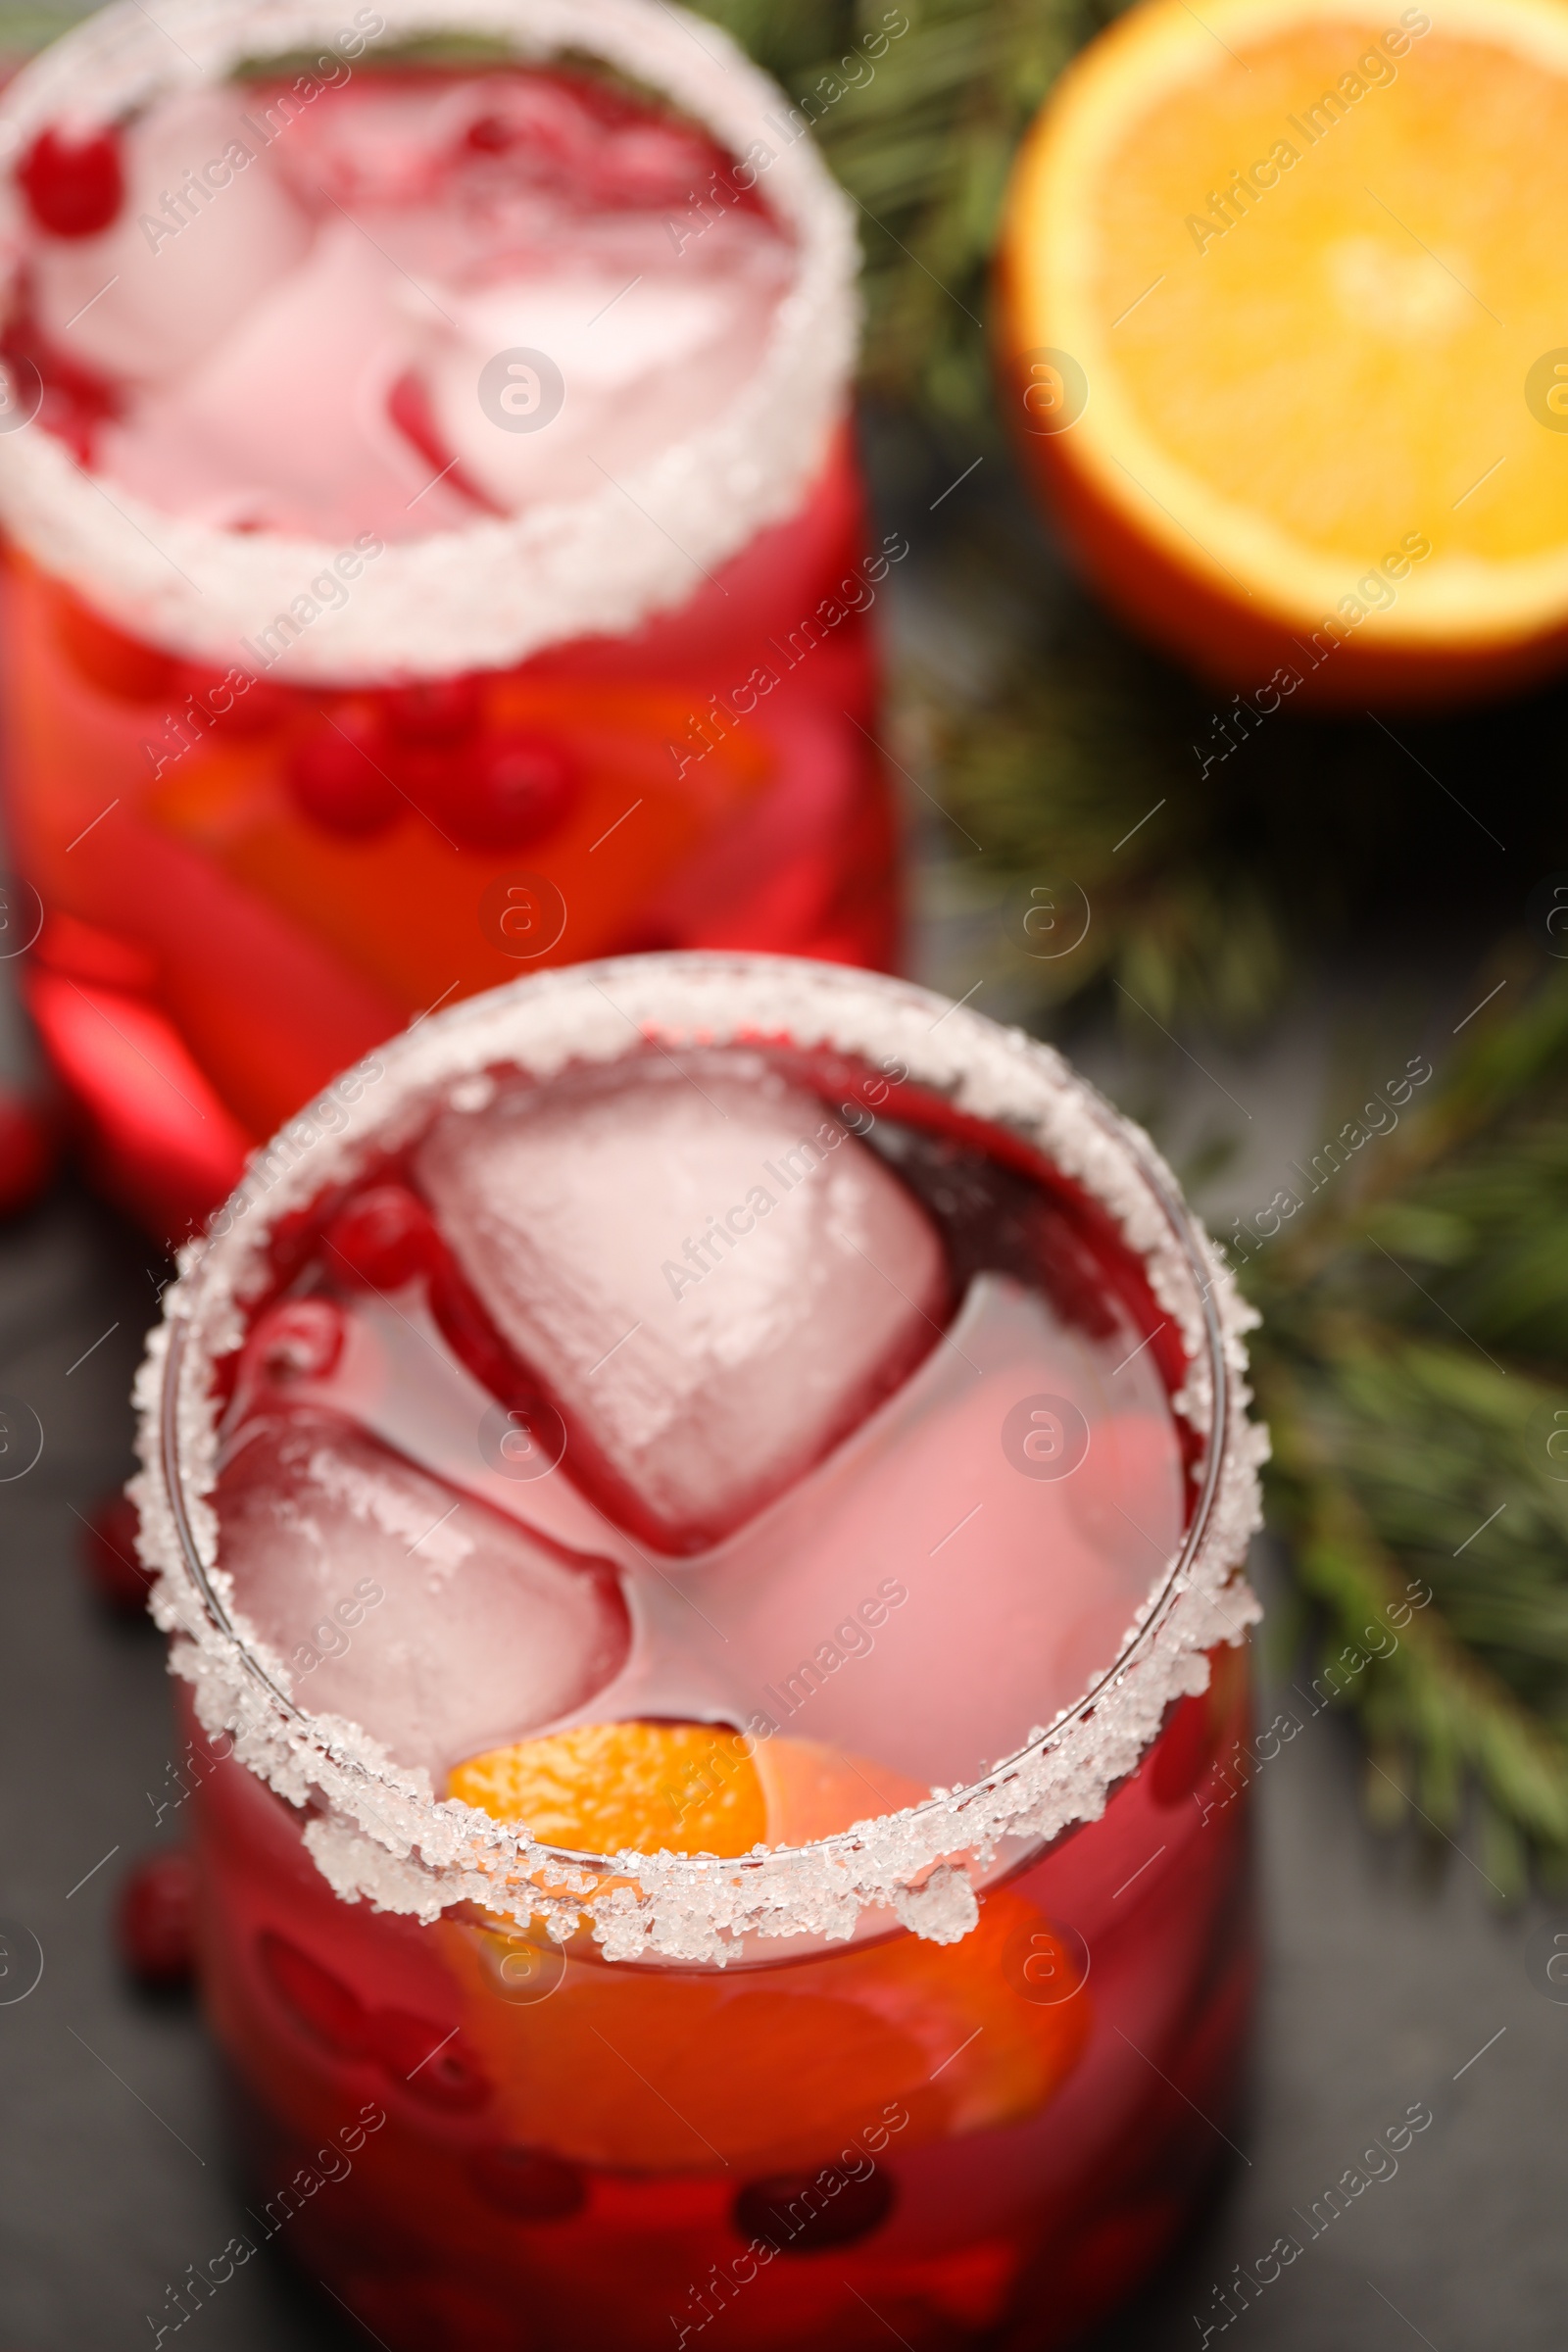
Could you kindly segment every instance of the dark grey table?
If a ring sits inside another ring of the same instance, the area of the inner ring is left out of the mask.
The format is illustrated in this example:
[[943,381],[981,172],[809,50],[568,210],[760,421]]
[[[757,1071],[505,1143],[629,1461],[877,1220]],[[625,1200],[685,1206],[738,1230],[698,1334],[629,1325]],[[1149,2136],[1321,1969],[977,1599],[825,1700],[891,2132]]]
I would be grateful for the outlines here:
[[[0,1389],[26,1398],[44,1425],[37,1467],[0,1490],[0,1720],[6,1800],[0,1838],[0,1913],[41,1947],[43,1975],[27,1997],[0,2006],[0,2352],[107,2352],[150,2343],[167,2285],[226,2241],[237,2221],[217,2075],[190,2006],[141,1998],[119,1976],[108,1937],[112,1897],[127,1860],[179,1829],[177,1814],[153,1823],[174,1748],[161,1642],[149,1627],[109,1618],[77,1572],[78,1516],[128,1467],[127,1387],[163,1269],[136,1236],[69,1185],[26,1220],[0,1232]],[[1182,2259],[1111,2332],[1102,2351],[1220,2342],[1215,2289],[1288,2232],[1305,2249],[1231,2325],[1252,2352],[1394,2352],[1419,2341],[1439,2352],[1558,2352],[1568,2333],[1568,2169],[1562,2119],[1568,2100],[1568,2010],[1544,1997],[1540,1940],[1548,1913],[1503,1913],[1474,1861],[1456,1852],[1434,1874],[1412,1846],[1376,1839],[1358,1816],[1358,1754],[1348,1727],[1322,1716],[1259,1773],[1256,1788],[1268,1960],[1252,2111],[1218,2203]],[[212,2352],[305,2352],[368,2341],[321,2296],[265,2254],[245,2269],[202,2327]],[[1299,2217],[1416,2101],[1435,2119],[1397,2163],[1313,2239]]]

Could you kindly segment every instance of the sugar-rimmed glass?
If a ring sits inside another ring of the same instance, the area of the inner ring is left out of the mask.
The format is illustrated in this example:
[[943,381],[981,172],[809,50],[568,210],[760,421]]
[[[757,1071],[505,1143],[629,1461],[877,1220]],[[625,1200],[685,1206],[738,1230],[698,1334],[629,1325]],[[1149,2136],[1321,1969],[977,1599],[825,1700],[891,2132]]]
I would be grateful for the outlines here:
[[[860,2296],[922,2341],[956,2340],[1045,2303],[1062,2334],[1107,2305],[1169,2241],[1223,2141],[1251,1978],[1242,1805],[1205,1800],[1200,1785],[1246,1706],[1238,1644],[1256,1608],[1236,1571],[1255,1516],[1258,1435],[1245,1419],[1244,1309],[1152,1147],[1048,1050],[901,984],[764,958],[668,957],[554,975],[455,1009],[388,1048],[353,1104],[333,1102],[259,1163],[173,1293],[143,1376],[145,1538],[164,1575],[159,1607],[209,1731],[237,1726],[237,1753],[202,1786],[209,2000],[231,2058],[291,2148],[357,2086],[387,2119],[337,2207],[312,2208],[311,2252],[387,2340],[491,2341],[509,2291],[529,2294],[562,2333],[652,2344],[723,2313],[737,2342],[771,2341],[787,2313],[857,2343]],[[214,1544],[212,1361],[237,1342],[269,1236],[385,1141],[412,1136],[438,1102],[501,1064],[538,1075],[762,1040],[834,1057],[829,1085],[893,1063],[967,1118],[1031,1151],[1110,1216],[1155,1301],[1142,1348],[1180,1335],[1164,1383],[1192,1439],[1191,1509],[1125,1640],[1047,1724],[976,1781],[808,1845],[729,1860],[552,1851],[429,1795],[346,1727],[305,1713],[237,1618]],[[406,2277],[390,2311],[365,2256],[396,2242]],[[446,2055],[421,2086],[421,2055],[386,2017],[427,2023]],[[616,2275],[570,2317],[570,2280],[594,2254]],[[803,2050],[829,2049],[840,2090],[800,2089]],[[928,2045],[915,2072],[889,2025]],[[832,2266],[792,2259],[834,2244]]]
[[[128,0],[66,34],[0,96],[0,148],[14,170],[61,126],[77,145],[175,95],[183,103],[287,52],[321,52],[310,98],[272,142],[303,137],[335,106],[353,106],[399,42],[455,35],[525,64],[571,54],[666,102],[712,142],[718,175],[668,209],[668,274],[703,269],[734,206],[763,207],[794,258],[752,369],[714,413],[633,465],[611,458],[566,495],[532,494],[516,513],[452,512],[368,557],[357,536],[173,512],[82,465],[38,399],[78,399],[72,368],[34,360],[23,291],[40,243],[74,270],[103,252],[103,288],[49,350],[98,330],[127,263],[109,250],[123,221],[91,238],[51,237],[28,221],[6,175],[8,394],[0,415],[0,520],[8,539],[7,831],[18,865],[47,910],[26,985],[54,1063],[88,1110],[105,1179],[160,1229],[176,1234],[225,1194],[251,1145],[387,1031],[432,1004],[541,964],[650,947],[734,946],[885,963],[896,944],[893,812],[877,749],[870,613],[906,542],[869,548],[846,413],[856,338],[855,239],[847,206],[779,92],[721,33],[646,0],[396,0],[359,16],[290,0],[175,0],[156,21]],[[153,280],[231,217],[234,178],[134,261]],[[434,517],[443,466],[400,443],[413,517]],[[451,290],[428,297],[431,331],[450,333]],[[335,235],[370,255],[371,246],[322,202]],[[621,301],[592,330],[612,342],[630,312]],[[472,416],[484,397],[475,346]]]

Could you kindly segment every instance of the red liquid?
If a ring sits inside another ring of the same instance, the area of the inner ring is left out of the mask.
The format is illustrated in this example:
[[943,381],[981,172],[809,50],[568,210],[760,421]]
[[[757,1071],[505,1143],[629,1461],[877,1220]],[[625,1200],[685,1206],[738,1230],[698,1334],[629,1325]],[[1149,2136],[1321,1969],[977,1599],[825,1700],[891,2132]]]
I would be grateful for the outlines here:
[[[331,2285],[395,2352],[521,2352],[530,2345],[657,2351],[681,2339],[744,2348],[815,2342],[859,2352],[884,2338],[876,2313],[920,2347],[975,2343],[996,2328],[1020,2348],[1061,2345],[1123,2301],[1176,2241],[1234,2137],[1256,1963],[1243,1800],[1202,1817],[1213,1756],[1247,1736],[1246,1673],[1226,1651],[1214,1695],[1181,1702],[1165,1734],[1102,1817],[985,1901],[977,1946],[918,1947],[931,2009],[963,2024],[953,2045],[999,2013],[1032,2017],[1030,1960],[1079,1936],[1092,1952],[1087,2037],[1068,2082],[1035,2117],[919,2144],[916,2119],[931,2070],[878,2027],[913,1938],[731,1977],[660,1975],[572,1959],[549,2000],[479,2021],[473,1931],[445,1923],[433,1930],[339,1904],[303,1849],[290,1811],[233,1762],[215,1767],[199,1795],[202,1976],[209,2018],[259,2117],[249,2179],[279,2248]],[[893,2202],[865,2234],[813,2251],[810,2226],[751,2279],[734,2278],[756,2226],[738,2198],[783,2174],[795,2187],[836,2167],[850,2184],[818,2196],[823,2214],[854,2195],[869,2156]],[[564,2036],[600,2106],[612,2089],[656,2119],[668,2098],[692,2126],[673,2164],[585,2160],[557,2058]],[[821,2046],[823,2015],[840,2039],[858,2016],[883,2056],[812,2142],[769,2146],[768,2107],[792,2098],[803,2057]],[[264,1956],[266,1936],[281,1937],[351,1997],[347,2029],[308,2021]],[[521,2080],[544,2069],[560,2112],[517,2136],[498,2079],[502,2062]],[[725,2151],[726,2090],[741,2065],[761,2111],[753,2136],[714,2162],[702,2138]],[[360,2019],[385,2012],[419,2021],[405,2065],[390,2038],[353,2049]],[[343,2159],[329,2153],[367,2109],[387,2119],[353,2155],[350,2176],[300,2195]],[[874,2155],[866,2142],[891,2107],[912,2116]],[[435,2082],[410,2070],[456,2030]]]
[[[1182,1700],[1103,1814],[982,1895],[979,1926],[947,1946],[903,1934],[726,1971],[606,1962],[583,1937],[561,1956],[463,1905],[429,1928],[337,1900],[301,1843],[298,1816],[231,1760],[201,1776],[202,1973],[210,2016],[252,2110],[253,2241],[274,2236],[396,2352],[683,2345],[872,2347],[892,2329],[912,2345],[1062,2345],[1124,2298],[1176,2239],[1233,2132],[1254,1962],[1244,1800],[1220,1800],[1214,1763],[1247,1730],[1246,1653],[1218,1650],[1208,1692]],[[989,1724],[996,1756],[1027,1734],[1011,1704],[1051,1714],[1055,1635],[1037,1632],[1039,1678],[1012,1676],[1016,1597],[1080,1605],[1114,1635],[1127,1591],[1152,1572],[1114,1518],[1188,1502],[1187,1448],[1160,1385],[1178,1372],[1142,1270],[1097,1208],[1015,1142],[869,1068],[784,1055],[773,1065],[869,1139],[837,1143],[833,1171],[859,1170],[863,1246],[913,1296],[926,1278],[903,1216],[931,1220],[949,1301],[896,1392],[847,1438],[831,1433],[782,1500],[734,1526],[665,1535],[663,1578],[702,1597],[742,1692],[760,1578],[784,1597],[836,1558],[844,1492],[915,1499],[889,1541],[910,1604],[879,1645],[815,1693],[799,1729],[916,1786],[974,1767],[964,1742]],[[624,1508],[583,1446],[581,1415],[601,1409],[512,1351],[504,1283],[473,1291],[473,1240],[453,1219],[450,1169],[465,1158],[418,1142],[288,1227],[272,1252],[276,1285],[231,1395],[229,1445],[243,1466],[245,1416],[339,1410],[358,1395],[386,1444],[399,1413],[385,1362],[372,1378],[356,1324],[384,1281],[404,1320],[431,1307],[436,1338],[411,1343],[415,1388],[442,1343],[497,1401],[514,1400],[534,1435],[564,1416],[570,1469],[631,1592],[644,1551],[616,1552]],[[1044,1378],[1026,1354],[995,1380],[975,1300],[991,1286],[1027,1316],[1090,1422],[1091,1446],[1072,1476],[1044,1486],[997,1459],[997,1415],[944,1403],[948,1356],[962,1347],[993,1403]],[[500,1097],[474,1110],[473,1148],[565,1100],[579,1120],[602,1093],[651,1074],[676,1102],[697,1100],[661,1057]],[[918,1504],[943,1517],[949,1472],[988,1512],[967,1554],[913,1539]],[[720,1054],[682,1062],[716,1115],[703,1149],[743,1114]],[[662,1231],[657,1152],[627,1150],[627,1214]],[[463,1526],[505,1497],[454,1459]],[[220,1553],[253,1619],[267,1595],[234,1544]],[[615,1657],[588,1721],[662,1710],[618,1704]],[[431,1475],[443,1443],[434,1403],[411,1441]],[[548,1521],[543,1481],[511,1490],[517,1521]],[[308,1706],[334,1705],[326,1662],[299,1691]],[[636,1599],[630,1672],[659,1627]],[[462,1583],[444,1583],[450,1642],[463,1639]],[[593,1214],[598,1168],[586,1140],[575,1165]],[[446,1186],[445,1229],[410,1198]],[[391,1612],[375,1612],[349,1644],[384,1638]],[[817,1369],[807,1341],[791,1362],[799,1384]],[[702,1643],[682,1619],[672,1666]],[[793,1656],[774,1627],[755,1657]],[[1009,1520],[1020,1496],[1043,1516]]]

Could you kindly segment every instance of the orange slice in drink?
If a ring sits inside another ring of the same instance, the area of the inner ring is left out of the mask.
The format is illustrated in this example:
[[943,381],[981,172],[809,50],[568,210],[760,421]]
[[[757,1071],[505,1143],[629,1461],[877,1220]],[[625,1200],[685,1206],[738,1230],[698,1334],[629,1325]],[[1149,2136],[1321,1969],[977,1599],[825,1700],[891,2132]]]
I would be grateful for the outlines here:
[[747,1740],[721,1726],[632,1722],[584,1725],[552,1737],[521,1741],[468,1760],[450,1776],[449,1794],[503,1819],[523,1824],[542,1842],[594,1853],[672,1851],[732,1857],[746,1853],[766,1837],[766,1803]]
[[[906,1936],[804,1959],[781,1971],[669,1970],[528,1948],[516,1933],[448,1917],[437,1929],[466,1997],[464,2030],[497,2087],[499,2118],[510,2137],[589,2163],[645,2172],[749,2168],[768,2175],[838,2162],[1022,2119],[1046,2104],[1076,2063],[1090,2027],[1087,1989],[1043,2006],[1037,1984],[1073,1982],[1070,1956],[1033,1905],[1001,1889],[983,1899],[979,1927],[959,1943],[943,1947]],[[926,1793],[865,1759],[804,1740],[750,1741],[721,1727],[629,1722],[582,1729],[502,1749],[458,1768],[449,1792],[577,1849],[745,1854],[756,1841],[804,1842]],[[1032,1977],[1020,1975],[1018,1953],[1031,1956]]]
[[1370,0],[1156,0],[1122,17],[1066,74],[1020,154],[1008,200],[1000,291],[1009,409],[1069,536],[1094,581],[1135,622],[1264,714],[1282,705],[1434,701],[1529,677],[1568,656],[1568,323],[1561,306],[1560,221],[1568,205],[1568,12],[1554,0],[1453,0],[1440,11]]

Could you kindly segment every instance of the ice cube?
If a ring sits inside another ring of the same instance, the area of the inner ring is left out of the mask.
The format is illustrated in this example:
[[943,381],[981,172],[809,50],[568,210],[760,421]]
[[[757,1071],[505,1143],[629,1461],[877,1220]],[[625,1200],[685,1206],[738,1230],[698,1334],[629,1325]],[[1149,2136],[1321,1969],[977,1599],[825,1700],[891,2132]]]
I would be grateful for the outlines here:
[[[363,219],[368,211],[428,204],[436,189],[443,147],[452,141],[446,122],[456,92],[443,93],[441,76],[390,74],[357,76],[351,91],[345,86],[315,103],[289,126],[289,134],[275,149],[279,172],[306,206],[315,211],[323,197]],[[470,86],[465,75],[457,83],[458,92]]]
[[[453,1490],[464,1490],[569,1551],[612,1560],[624,1569],[639,1559],[637,1548],[568,1478],[552,1445],[534,1445],[519,1413],[506,1411],[450,1349],[416,1286],[410,1285],[396,1301],[366,1295],[331,1310],[343,1335],[338,1348],[321,1348],[318,1337],[330,1329],[321,1299],[307,1298],[272,1312],[253,1335],[246,1353],[270,1347],[315,1360],[284,1362],[270,1376],[271,1405],[285,1399],[338,1412]],[[249,1365],[242,1372],[235,1420],[270,1406]]]
[[539,1730],[583,1704],[618,1673],[630,1644],[630,1622],[617,1578],[609,1565],[535,1537],[408,1463],[336,1413],[300,1406],[263,1413],[240,1427],[225,1451],[216,1497],[220,1531],[220,1564],[233,1577],[238,1606],[254,1628],[283,1655],[299,1704],[358,1722],[405,1764],[427,1769],[435,1780],[464,1757]]
[[245,121],[235,94],[207,90],[171,95],[122,132],[126,190],[120,216],[102,235],[78,240],[37,239],[30,259],[34,304],[42,330],[63,356],[91,369],[140,385],[174,381],[226,335],[243,314],[297,264],[311,243],[312,226],[267,159],[262,130]]
[[[431,482],[435,469],[392,425],[386,412],[390,388],[406,370],[416,346],[394,268],[352,222],[334,218],[323,227],[309,258],[253,304],[244,319],[182,381],[145,393],[101,438],[100,468],[165,512],[196,514],[204,519],[346,541],[367,530],[401,538],[472,520],[474,509],[444,482]],[[329,603],[341,603],[346,591],[330,580]]]
[[874,1758],[926,1786],[972,1782],[1081,1696],[1114,1664],[1129,1629],[1163,1579],[1184,1528],[1185,1483],[1175,1422],[1147,1349],[1122,1363],[1138,1335],[1118,1332],[1099,1345],[1060,1321],[1043,1297],[1002,1274],[977,1276],[946,1343],[855,1437],[763,1516],[681,1576],[679,1596],[648,1591],[639,1707],[664,1712],[659,1676],[707,1625],[710,1664],[729,1679],[728,1717]]
[[661,1549],[691,1552],[723,1537],[791,1484],[902,1381],[937,1339],[947,1303],[947,1274],[938,1232],[905,1186],[813,1097],[760,1066],[753,1075],[656,1056],[632,1070],[592,1073],[546,1090],[515,1088],[476,1113],[447,1112],[417,1152],[416,1172],[463,1270],[522,1363],[549,1388],[568,1426],[565,1467],[621,1520]]
[[[751,217],[715,222],[712,249],[700,261],[673,254],[662,221],[619,229],[612,253],[592,246],[469,291],[442,291],[452,327],[427,327],[420,375],[437,431],[466,473],[503,510],[593,495],[697,430],[731,400],[754,369],[789,266],[788,249],[767,225]],[[518,429],[484,373],[500,354],[541,352],[560,373],[562,404],[536,428]]]

